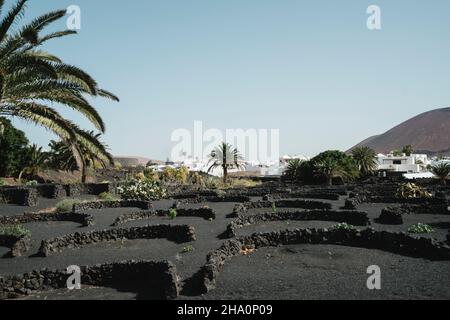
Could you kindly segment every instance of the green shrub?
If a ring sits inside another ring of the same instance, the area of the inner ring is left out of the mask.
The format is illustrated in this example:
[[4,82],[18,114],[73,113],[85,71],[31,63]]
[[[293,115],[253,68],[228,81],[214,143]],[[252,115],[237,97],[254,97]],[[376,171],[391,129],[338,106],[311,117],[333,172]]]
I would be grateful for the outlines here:
[[340,231],[355,231],[357,230],[355,226],[345,223],[339,223],[331,228],[331,230]]
[[115,195],[108,192],[103,192],[105,193],[102,193],[98,196],[101,201],[118,201],[119,199],[119,197]]
[[143,173],[146,178],[150,180],[157,181],[159,181],[159,176],[157,172],[152,168],[148,167],[146,167]]
[[426,224],[419,223],[415,225],[414,225],[408,229],[408,232],[414,234],[429,234],[434,232],[434,230],[431,226]]
[[3,179],[0,179],[0,186],[5,186],[6,184]]
[[0,227],[0,235],[5,236],[9,236],[21,238],[24,237],[31,237],[31,231],[27,229],[21,225],[9,225],[11,226],[6,226]]
[[59,213],[68,213],[73,211],[73,208],[74,204],[77,204],[81,202],[79,200],[67,199],[60,202],[56,205],[56,211]]
[[202,186],[206,185],[205,184],[205,182],[203,178],[198,172],[195,172],[191,174],[191,180],[192,184]]
[[277,209],[276,202],[272,202],[272,211],[275,216],[277,213]]
[[177,210],[175,209],[170,209],[168,215],[171,220],[175,220],[177,217]]
[[183,254],[190,253],[194,251],[196,249],[193,246],[189,245],[185,247],[184,247],[181,252]]
[[26,186],[30,187],[34,187],[39,185],[39,183],[35,180],[31,180],[33,181],[28,181],[26,184]]
[[430,193],[424,188],[413,183],[408,183],[404,184],[401,184],[397,190],[396,195],[397,198],[402,199],[417,199],[415,198],[424,199],[431,198],[432,194]]
[[159,183],[148,179],[141,180],[131,179],[123,184],[116,189],[121,198],[127,200],[135,200],[146,201],[159,200],[167,196],[167,191],[161,187]]

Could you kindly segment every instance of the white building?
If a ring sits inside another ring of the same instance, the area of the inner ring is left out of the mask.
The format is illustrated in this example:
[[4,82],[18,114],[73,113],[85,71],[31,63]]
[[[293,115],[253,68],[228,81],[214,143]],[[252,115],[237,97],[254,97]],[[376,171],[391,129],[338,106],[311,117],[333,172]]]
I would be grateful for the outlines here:
[[378,165],[378,170],[381,171],[397,172],[412,173],[423,173],[427,172],[427,166],[431,163],[428,159],[428,156],[423,154],[413,154],[409,156],[405,154],[398,156],[391,154],[386,155],[382,154],[377,155]]

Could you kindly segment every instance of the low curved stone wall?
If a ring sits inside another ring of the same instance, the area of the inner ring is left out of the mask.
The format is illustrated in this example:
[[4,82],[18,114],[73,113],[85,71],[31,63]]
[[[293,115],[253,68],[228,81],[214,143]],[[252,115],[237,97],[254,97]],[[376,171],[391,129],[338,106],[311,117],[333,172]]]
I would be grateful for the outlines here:
[[403,212],[396,207],[389,207],[384,209],[383,209],[380,216],[376,221],[377,222],[382,224],[393,225],[401,225],[404,223],[403,218],[403,214],[405,214],[405,212]]
[[367,213],[354,211],[324,211],[316,210],[308,211],[304,211],[290,212],[267,213],[261,214],[240,216],[240,217],[233,221],[228,225],[226,233],[229,238],[235,237],[237,230],[247,226],[255,225],[260,223],[291,220],[292,221],[326,221],[342,223],[346,223],[358,226],[366,226],[371,224]]
[[115,193],[116,188],[116,184],[112,183],[93,183],[89,184],[80,184],[64,185],[65,190],[68,197],[74,197],[82,195],[99,195],[106,192],[109,193]]
[[121,229],[112,229],[100,231],[96,231],[85,233],[76,233],[42,241],[39,251],[39,255],[46,257],[68,248],[79,248],[86,245],[104,242],[115,241],[123,239],[133,240],[140,239],[157,239],[164,238],[179,243],[190,242],[196,240],[194,227],[185,225],[149,225],[149,226]]
[[61,184],[42,184],[35,187],[34,187],[37,191],[39,196],[44,198],[53,199],[59,199],[63,198],[67,196],[67,192],[65,186]]
[[99,209],[120,208],[138,208],[144,210],[151,210],[153,207],[152,202],[133,200],[120,200],[116,201],[97,201],[77,203],[73,205],[73,212],[80,212]]
[[38,202],[38,193],[36,189],[25,187],[0,187],[0,202],[5,203],[31,207],[37,206]]
[[274,201],[263,201],[247,202],[243,204],[247,209],[272,208],[273,204],[275,204],[276,208],[283,208],[306,209],[330,210],[331,210],[333,206],[329,203],[320,202],[316,201],[296,200],[276,200]]
[[382,231],[376,231],[370,228],[362,231],[349,230],[307,229],[300,229],[258,234],[227,241],[218,249],[212,252],[208,255],[206,263],[197,274],[192,277],[189,284],[190,290],[194,290],[198,294],[204,294],[216,287],[216,281],[227,260],[233,257],[241,254],[241,250],[246,249],[258,249],[268,247],[277,247],[281,245],[308,244],[338,245],[382,250],[398,254],[418,257],[431,260],[450,260],[450,247],[445,245],[432,239],[422,238],[414,238],[404,233],[393,233]]
[[0,225],[24,224],[29,223],[41,222],[58,221],[66,221],[78,223],[85,227],[90,226],[94,224],[94,219],[91,215],[83,213],[76,213],[73,212],[69,213],[26,213],[22,215],[12,216],[0,216]]
[[[81,267],[81,282],[82,286],[112,287],[122,290],[128,290],[135,291],[142,295],[148,295],[154,298],[161,299],[173,299],[179,296],[180,288],[179,278],[177,274],[176,267],[170,262],[164,261],[160,262],[148,261],[127,261],[116,263],[99,265],[91,267],[87,266]],[[62,289],[67,289],[67,280],[70,275],[65,271],[58,270],[52,271],[44,269],[44,270],[30,272],[23,275],[7,277],[0,277],[0,299],[14,299],[37,292],[49,290]]]
[[[171,210],[159,210],[155,211],[141,211],[133,213],[125,214],[118,217],[115,221],[112,226],[117,226],[133,221],[149,219],[157,216],[162,217],[169,216]],[[197,209],[176,209],[177,213],[177,217],[197,217],[202,218],[206,220],[211,220],[216,219],[216,215],[213,209],[207,208],[201,208]]]
[[0,246],[6,247],[11,249],[12,250],[8,253],[8,257],[13,257],[11,258],[19,257],[23,256],[30,248],[31,243],[31,239],[28,237],[22,237],[8,236],[0,235]]

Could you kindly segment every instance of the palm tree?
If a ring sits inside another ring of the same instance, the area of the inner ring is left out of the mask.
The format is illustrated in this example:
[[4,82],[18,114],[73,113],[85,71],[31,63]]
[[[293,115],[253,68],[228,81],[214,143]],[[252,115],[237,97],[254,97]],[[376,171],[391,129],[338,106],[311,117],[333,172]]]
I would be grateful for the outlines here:
[[[90,131],[86,131],[85,134],[92,137],[100,143],[92,145],[83,140],[78,141],[78,143],[85,159],[86,167],[101,168],[106,168],[109,163],[113,162],[113,158],[107,150],[108,146],[100,141],[101,135]],[[52,140],[49,145],[50,149],[50,162],[52,167],[57,170],[72,171],[79,170],[77,162],[72,149],[67,144],[62,141],[57,142]]]
[[333,183],[333,178],[339,176],[344,173],[343,169],[339,162],[334,159],[330,158],[327,158],[322,160],[316,164],[316,169],[317,171],[325,176],[327,180],[327,184],[331,186]]
[[407,156],[409,157],[410,156],[414,153],[414,149],[412,145],[407,145],[403,147],[402,152],[403,153]]
[[328,185],[332,186],[332,181],[334,177],[339,177],[343,179],[351,180],[355,178],[359,175],[358,169],[354,159],[351,157],[340,151],[326,151],[313,158],[311,161],[316,171],[321,174],[326,178]]
[[378,167],[378,164],[376,154],[374,150],[368,147],[357,147],[351,151],[352,156],[356,163],[362,175],[365,176],[372,174]]
[[22,178],[23,174],[27,174],[33,177],[37,176],[41,171],[43,169],[47,166],[48,157],[47,153],[43,152],[42,147],[38,147],[35,144],[30,147],[28,151],[29,153],[26,166],[27,167],[23,168],[19,175],[19,180],[23,179]]
[[298,180],[301,178],[302,172],[302,163],[305,162],[299,159],[292,159],[294,160],[290,160],[286,169],[284,173],[284,175],[290,179],[294,180]]
[[[81,113],[101,132],[105,132],[105,124],[95,108],[88,101],[86,96],[97,97],[103,97],[118,101],[117,97],[111,93],[98,87],[97,82],[88,74],[79,68],[65,63],[57,57],[41,49],[41,46],[50,40],[77,33],[71,30],[53,32],[45,35],[41,35],[42,30],[49,25],[65,16],[66,10],[53,11],[36,18],[29,23],[16,30],[12,30],[24,13],[25,5],[30,0],[18,0],[0,21],[0,115],[21,118],[47,128],[56,134],[71,147],[82,172],[82,183],[86,180],[85,160],[80,147],[80,140],[92,146],[99,146],[94,136],[87,134],[71,121],[62,117],[51,105],[56,104],[64,105]],[[0,0],[0,13],[5,1]],[[102,152],[102,147],[97,149]]]
[[445,185],[450,174],[450,163],[441,162],[431,167],[431,172]]
[[245,167],[243,164],[243,159],[236,148],[224,142],[219,146],[212,151],[208,165],[211,164],[207,172],[210,173],[217,168],[222,168],[223,172],[223,182],[226,183],[228,175],[228,170],[235,169],[244,169]]

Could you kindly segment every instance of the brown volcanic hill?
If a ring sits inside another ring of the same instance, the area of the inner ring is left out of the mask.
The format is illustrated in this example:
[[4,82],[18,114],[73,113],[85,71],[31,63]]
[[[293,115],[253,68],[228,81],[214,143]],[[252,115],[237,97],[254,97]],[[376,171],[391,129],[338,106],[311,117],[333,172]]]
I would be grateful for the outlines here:
[[360,146],[366,146],[372,148],[378,153],[387,153],[393,150],[400,149],[407,145],[412,145],[414,149],[418,152],[430,154],[450,154],[450,108],[444,108],[427,112],[417,116],[401,124],[381,135],[371,137],[363,141],[351,149]]

